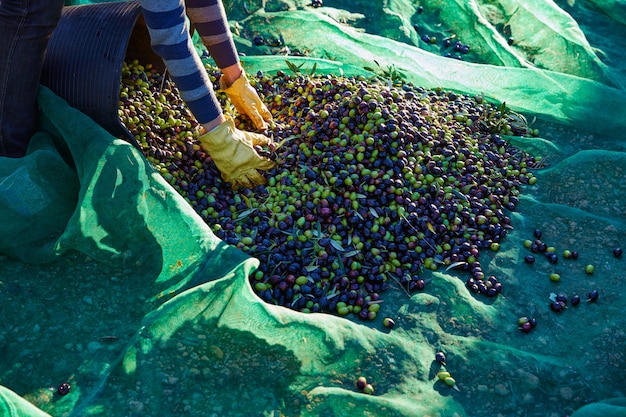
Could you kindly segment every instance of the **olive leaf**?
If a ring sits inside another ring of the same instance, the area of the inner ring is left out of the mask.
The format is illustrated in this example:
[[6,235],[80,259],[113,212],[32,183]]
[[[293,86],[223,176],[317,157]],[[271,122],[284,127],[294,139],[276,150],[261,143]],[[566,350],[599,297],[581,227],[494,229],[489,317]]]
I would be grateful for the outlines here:
[[377,68],[366,66],[363,68],[367,71],[374,73],[374,75],[372,78],[380,80],[386,82],[391,85],[403,84],[406,80],[406,75],[403,71],[396,68],[394,64],[388,65],[385,69],[380,65],[378,61],[374,60],[375,65],[376,64]]
[[235,220],[237,221],[242,220],[249,216],[249,215],[253,213],[257,210],[256,208],[252,208],[252,209],[245,210],[240,213]]
[[463,261],[459,261],[451,264],[446,268],[446,271],[460,266],[467,265],[467,262]]
[[[304,72],[300,69],[304,66],[304,62],[299,65],[297,65],[293,63],[288,60],[285,60],[286,63],[288,67],[295,75],[301,74]],[[313,75],[315,72],[317,68],[317,63],[314,63],[312,68],[304,73],[308,75]]]
[[345,250],[341,244],[341,243],[333,239],[331,239],[330,242],[331,246],[336,250],[340,252],[345,252]]

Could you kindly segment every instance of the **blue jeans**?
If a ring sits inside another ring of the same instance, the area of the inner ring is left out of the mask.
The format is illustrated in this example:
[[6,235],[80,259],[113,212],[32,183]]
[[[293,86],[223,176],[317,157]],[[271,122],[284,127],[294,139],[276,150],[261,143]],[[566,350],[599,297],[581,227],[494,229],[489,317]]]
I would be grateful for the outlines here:
[[58,23],[65,0],[0,0],[0,156],[19,157],[23,156],[31,137],[36,132],[37,112],[37,95],[42,66],[48,41]]

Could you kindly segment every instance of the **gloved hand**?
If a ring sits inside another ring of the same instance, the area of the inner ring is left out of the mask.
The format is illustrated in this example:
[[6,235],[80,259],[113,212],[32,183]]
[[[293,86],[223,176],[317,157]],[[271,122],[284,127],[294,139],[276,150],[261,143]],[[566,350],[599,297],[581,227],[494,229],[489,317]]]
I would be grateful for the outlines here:
[[267,170],[276,166],[275,162],[266,157],[260,156],[253,147],[267,145],[272,141],[271,139],[261,134],[244,131],[237,129],[231,117],[225,116],[227,120],[216,128],[204,134],[198,138],[202,147],[207,151],[220,171],[224,181],[229,182],[234,189],[241,187],[253,188],[258,185],[264,184],[268,181],[256,170]]
[[252,121],[258,130],[263,130],[267,128],[266,120],[268,122],[272,120],[272,116],[266,105],[262,102],[256,90],[251,85],[244,71],[229,87],[226,84],[225,76],[220,78],[220,89],[226,93],[240,114],[246,114]]

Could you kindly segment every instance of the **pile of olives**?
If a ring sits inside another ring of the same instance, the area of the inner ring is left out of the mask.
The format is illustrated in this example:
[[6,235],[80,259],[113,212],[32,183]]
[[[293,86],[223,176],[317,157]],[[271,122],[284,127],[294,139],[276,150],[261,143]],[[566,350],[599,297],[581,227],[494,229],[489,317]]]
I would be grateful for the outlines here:
[[[136,139],[146,157],[203,218],[218,237],[260,260],[260,267],[250,278],[253,289],[264,301],[304,312],[325,312],[371,320],[377,317],[382,295],[391,285],[408,293],[425,289],[424,271],[457,267],[470,273],[466,285],[473,293],[496,297],[503,287],[496,277],[484,274],[479,259],[481,250],[497,250],[512,224],[507,212],[515,211],[521,186],[536,182],[532,172],[535,158],[508,143],[501,135],[529,135],[521,116],[504,107],[491,104],[481,96],[473,97],[440,89],[431,90],[408,84],[393,85],[364,77],[286,73],[248,75],[275,119],[265,134],[273,138],[274,147],[259,150],[275,159],[278,167],[264,173],[268,184],[254,188],[234,190],[222,180],[213,162],[197,141],[198,128],[174,86],[155,70],[135,62],[123,65],[119,117]],[[239,129],[253,130],[251,122],[244,116],[236,116]],[[226,96],[218,91],[225,112],[236,114]],[[206,65],[214,84],[218,85],[219,72]]]

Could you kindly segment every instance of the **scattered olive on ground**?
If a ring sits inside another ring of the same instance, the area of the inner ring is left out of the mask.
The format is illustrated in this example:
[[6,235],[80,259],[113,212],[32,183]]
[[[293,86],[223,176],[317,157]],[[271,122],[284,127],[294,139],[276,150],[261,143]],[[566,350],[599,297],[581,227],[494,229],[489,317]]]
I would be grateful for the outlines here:
[[442,366],[446,366],[446,356],[444,352],[440,351],[438,351],[437,353],[436,351],[435,358],[436,362],[442,365]]
[[523,317],[518,318],[517,325],[518,323],[518,328],[524,333],[529,333],[532,329],[536,327],[537,323],[535,318],[525,316],[521,316]]
[[63,396],[67,395],[70,391],[71,390],[71,386],[67,383],[61,383],[57,388],[57,393],[62,396]]
[[596,290],[592,290],[588,295],[587,302],[595,302],[597,301],[599,296],[599,292]]
[[366,377],[362,376],[360,376],[357,380],[355,385],[359,390],[363,390],[368,383]]
[[392,329],[395,325],[395,321],[391,318],[387,317],[385,317],[382,322],[384,327]]

